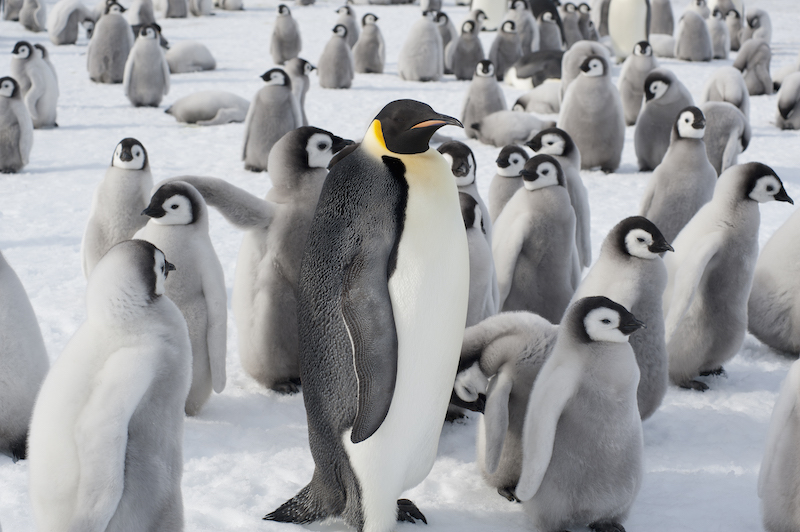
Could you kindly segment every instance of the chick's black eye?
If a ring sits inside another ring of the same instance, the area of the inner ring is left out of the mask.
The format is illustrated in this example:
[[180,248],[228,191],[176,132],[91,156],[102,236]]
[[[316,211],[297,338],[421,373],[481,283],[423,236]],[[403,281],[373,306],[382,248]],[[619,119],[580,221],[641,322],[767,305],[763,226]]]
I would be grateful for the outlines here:
[[638,242],[643,243],[645,241],[644,238],[640,237],[638,237],[637,240]]
[[328,146],[324,143],[319,143],[317,146],[320,151],[325,150],[327,147]]
[[772,192],[774,189],[775,188],[771,185],[768,185],[766,188],[766,189],[768,192]]
[[174,210],[179,208],[178,204],[173,204],[169,207]]
[[602,323],[606,324],[610,324],[610,320],[608,319],[604,319],[600,321],[602,321]]

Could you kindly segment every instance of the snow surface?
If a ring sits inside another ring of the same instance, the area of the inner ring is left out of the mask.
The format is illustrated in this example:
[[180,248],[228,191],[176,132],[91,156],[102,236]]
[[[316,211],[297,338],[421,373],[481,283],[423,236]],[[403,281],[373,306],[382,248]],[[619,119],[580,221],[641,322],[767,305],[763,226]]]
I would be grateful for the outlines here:
[[[178,98],[199,90],[220,89],[249,98],[264,84],[258,77],[272,66],[268,50],[278,0],[247,0],[244,12],[216,11],[213,17],[158,20],[171,43],[192,39],[204,42],[218,61],[216,71],[172,76],[171,90],[160,109],[131,107],[120,86],[91,83],[85,67],[86,40],[82,35],[76,46],[52,46],[45,33],[30,34],[17,23],[0,21],[0,57],[8,57],[16,40],[45,43],[59,74],[60,94],[57,130],[36,130],[29,164],[17,175],[0,175],[0,248],[22,280],[38,316],[51,360],[55,360],[84,317],[85,280],[81,272],[80,242],[94,190],[110,162],[115,145],[124,137],[137,137],[148,150],[155,181],[184,174],[220,176],[262,197],[270,189],[269,175],[246,172],[241,161],[243,124],[203,128],[179,124],[162,110]],[[726,365],[728,377],[708,379],[711,389],[703,394],[670,387],[660,410],[644,423],[646,473],[643,486],[625,526],[630,531],[747,531],[761,529],[756,483],[770,412],[791,360],[748,336],[740,353]],[[299,527],[260,520],[310,481],[314,465],[308,449],[305,414],[301,395],[285,397],[262,388],[244,373],[238,360],[236,327],[229,318],[228,385],[222,394],[213,396],[198,416],[186,420],[183,486],[186,530],[295,531]],[[385,75],[357,75],[350,90],[322,90],[313,74],[305,108],[311,123],[347,138],[359,139],[383,104],[398,98],[415,98],[431,104],[438,111],[458,117],[468,82],[455,81],[451,76],[438,83],[404,82],[397,77],[397,59],[407,29],[420,15],[419,6],[354,6],[359,16],[373,11],[386,40],[388,62]],[[475,464],[476,413],[464,421],[444,426],[437,460],[427,480],[406,494],[426,515],[429,525],[398,524],[397,529],[443,531],[528,530],[532,528],[520,505],[509,503],[484,483]],[[636,214],[648,175],[637,172],[632,127],[628,127],[622,165],[617,173],[581,172],[590,194],[594,258],[607,231],[625,216]],[[775,128],[776,95],[753,97],[751,105],[753,140],[739,162],[761,161],[775,168],[790,195],[800,200],[800,133]],[[28,465],[0,455],[0,521],[5,532],[35,530],[27,490]],[[769,11],[774,28],[772,71],[792,62],[800,48],[800,16],[796,0],[762,0],[748,5]],[[316,63],[335,23],[338,2],[319,0],[315,6],[291,7],[305,38],[301,56]],[[211,210],[211,236],[222,263],[230,293],[241,234]],[[698,99],[705,80],[716,67],[733,63],[729,60],[695,64],[663,59]],[[479,188],[485,199],[498,150],[469,139],[479,165]],[[762,205],[761,246],[793,210],[787,202]],[[468,9],[447,0],[444,7],[458,28]],[[345,530],[341,521],[305,526],[310,530]],[[504,86],[509,105],[523,92]],[[451,127],[441,132],[464,141],[463,132]],[[676,19],[688,2],[672,1]],[[487,53],[494,35],[482,34]]]

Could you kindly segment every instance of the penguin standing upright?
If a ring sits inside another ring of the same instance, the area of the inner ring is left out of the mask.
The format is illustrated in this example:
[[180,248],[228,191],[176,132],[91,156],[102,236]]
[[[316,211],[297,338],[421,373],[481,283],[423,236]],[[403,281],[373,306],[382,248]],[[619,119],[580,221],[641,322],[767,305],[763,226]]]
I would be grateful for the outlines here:
[[706,129],[704,137],[708,159],[719,175],[729,167],[737,164],[738,155],[748,148],[752,133],[749,121],[743,113],[733,105],[727,102],[717,102],[711,101],[699,106],[706,118]]
[[338,515],[356,529],[383,532],[393,530],[398,520],[425,519],[413,503],[397,496],[422,481],[431,469],[457,369],[466,316],[469,289],[468,250],[456,187],[445,159],[427,144],[436,130],[446,124],[459,125],[458,120],[436,113],[427,105],[409,99],[391,102],[376,116],[359,147],[333,166],[323,187],[302,261],[298,292],[298,321],[300,329],[301,378],[308,420],[310,448],[317,468],[309,484],[265,519],[302,524]]
[[540,51],[552,50],[561,51],[563,45],[562,34],[560,28],[560,17],[556,20],[550,11],[545,11],[539,15],[537,20],[540,32]]
[[325,46],[317,64],[320,86],[324,88],[340,89],[351,87],[354,75],[354,61],[351,47],[348,43],[348,37],[350,30],[342,24],[337,24],[333,29],[333,34]]
[[30,115],[22,99],[18,82],[11,77],[1,77],[0,82],[0,130],[4,132],[0,137],[0,173],[13,173],[18,171],[28,163],[33,140],[33,127]]
[[765,94],[770,96],[773,92],[773,84],[770,75],[771,49],[769,43],[762,39],[750,39],[742,44],[735,60],[733,66],[741,71],[747,85],[749,94],[752,96]]
[[686,61],[709,61],[713,59],[714,55],[713,45],[708,27],[703,17],[693,10],[686,10],[679,20],[678,28],[675,40],[674,57]]
[[355,12],[350,5],[343,5],[335,11],[339,15],[336,22],[337,25],[341,24],[347,29],[346,38],[347,43],[350,48],[354,46],[358,39],[360,32],[358,21],[357,21]]
[[800,129],[800,112],[796,112],[800,101],[800,72],[794,72],[786,77],[783,81],[777,95],[778,100],[777,105],[776,126],[782,129]]
[[38,32],[45,31],[47,18],[46,9],[46,5],[43,0],[24,0],[19,13],[19,22],[27,29],[33,32]]
[[644,82],[647,76],[653,69],[658,68],[658,61],[653,54],[653,50],[649,43],[643,41],[636,44],[633,54],[627,57],[623,64],[618,83],[618,87],[622,101],[625,115],[625,121],[627,126],[635,124],[642,106],[644,97]]
[[575,4],[570,2],[568,2],[563,5],[561,12],[562,25],[563,29],[563,34],[566,44],[566,50],[570,49],[575,43],[583,39],[579,24],[580,19],[580,15]]
[[385,43],[380,29],[376,24],[378,17],[371,13],[367,13],[362,18],[362,30],[358,40],[352,50],[354,62],[354,71],[357,73],[383,73],[386,57]]
[[516,30],[520,38],[520,42],[523,56],[532,52],[538,51],[540,47],[539,27],[536,21],[532,15],[526,0],[512,0],[511,7],[506,17],[515,22]]
[[438,81],[444,73],[444,54],[441,36],[435,23],[433,12],[424,12],[421,18],[417,20],[408,32],[407,36],[399,55],[397,65],[400,78],[409,81]]
[[438,11],[434,19],[442,39],[442,44],[444,67],[444,74],[453,74],[452,70],[447,67],[446,51],[448,44],[459,36],[453,23],[447,14],[441,11]]
[[715,7],[711,17],[705,21],[711,38],[713,54],[713,59],[727,59],[730,48],[730,37],[728,28],[721,10]]
[[58,82],[54,72],[45,60],[42,52],[26,41],[18,41],[13,50],[10,68],[11,75],[18,81],[22,98],[30,114],[35,129],[56,127],[57,103],[59,95]]
[[305,98],[310,86],[309,75],[317,68],[302,58],[297,57],[287,61],[284,68],[290,79],[292,92],[299,105],[302,118],[302,125],[308,125],[308,121],[305,110]]
[[491,221],[495,222],[503,208],[518,189],[523,186],[521,172],[529,157],[525,149],[517,145],[512,144],[502,148],[495,162],[497,166],[496,174],[491,181],[489,189],[489,213]]
[[618,61],[622,61],[631,54],[636,43],[649,40],[650,4],[649,0],[610,0],[608,11],[608,30],[614,53]]
[[124,8],[116,2],[111,2],[106,6],[104,15],[97,21],[87,48],[87,68],[91,80],[100,83],[121,83],[123,80],[126,61],[134,42],[131,26],[123,16]]
[[477,31],[475,22],[471,20],[463,21],[461,29],[461,34],[452,40],[447,46],[445,50],[445,68],[450,70],[458,80],[471,80],[475,73],[478,62],[485,59],[483,47]]
[[142,28],[126,61],[123,79],[123,86],[125,94],[134,106],[148,106],[157,107],[170,88],[170,68],[160,44],[160,32],[156,24],[150,24]]
[[502,22],[500,27],[491,46],[488,59],[495,65],[495,71],[498,81],[503,81],[505,72],[521,58],[523,54],[519,37],[517,33],[515,22],[511,20],[507,20]]
[[302,48],[302,43],[299,26],[297,22],[292,16],[290,9],[284,4],[279,4],[277,11],[277,17],[274,24],[271,40],[270,52],[274,62],[278,65],[282,65],[288,60],[298,56]]
[[729,9],[725,14],[725,21],[729,31],[730,39],[730,47],[731,51],[738,51],[741,45],[740,36],[742,29],[742,22],[740,12],[735,9]]
[[478,138],[478,132],[471,125],[477,123],[486,116],[498,111],[506,110],[507,107],[504,94],[495,76],[494,64],[487,60],[480,60],[476,66],[475,74],[469,86],[462,110],[461,117],[468,138]]
[[651,14],[649,30],[649,34],[663,34],[672,36],[674,33],[674,17],[671,4],[671,0],[651,0]]
[[492,257],[491,246],[486,238],[487,234],[484,224],[483,214],[480,206],[473,196],[464,192],[459,192],[461,210],[466,230],[469,250],[469,262],[470,280],[469,301],[466,322],[467,327],[474,325],[497,313],[496,298],[497,285],[494,273],[494,266]]

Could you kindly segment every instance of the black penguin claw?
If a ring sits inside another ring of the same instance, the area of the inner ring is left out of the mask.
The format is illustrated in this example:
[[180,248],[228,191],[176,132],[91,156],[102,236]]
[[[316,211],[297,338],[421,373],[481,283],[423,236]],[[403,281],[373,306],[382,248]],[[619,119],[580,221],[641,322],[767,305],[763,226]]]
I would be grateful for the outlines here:
[[700,371],[700,376],[726,376],[726,372],[724,368],[720,366],[720,367],[714,369],[701,372]]
[[515,493],[514,487],[501,487],[497,489],[498,493],[505,498],[510,502],[522,503],[518,498]]
[[694,390],[698,391],[703,392],[709,389],[708,385],[699,381],[695,380],[689,380],[679,385],[681,388],[686,389]]
[[405,522],[416,523],[416,520],[420,520],[427,525],[427,521],[425,517],[416,506],[413,502],[407,499],[398,499],[397,503],[398,505],[398,513],[397,522]]
[[299,379],[290,379],[290,380],[282,382],[277,383],[272,386],[272,389],[278,393],[286,395],[289,395],[297,393],[300,391],[300,386]]
[[625,530],[621,524],[614,522],[596,522],[588,525],[590,529],[596,532],[625,532]]

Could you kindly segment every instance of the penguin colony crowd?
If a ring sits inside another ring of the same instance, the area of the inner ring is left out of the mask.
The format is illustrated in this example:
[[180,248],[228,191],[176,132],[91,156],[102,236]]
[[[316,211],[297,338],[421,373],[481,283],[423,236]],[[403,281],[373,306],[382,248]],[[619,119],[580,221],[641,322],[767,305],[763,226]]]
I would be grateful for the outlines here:
[[[81,246],[88,316],[51,368],[37,320],[20,280],[0,254],[0,452],[30,462],[30,498],[38,530],[183,530],[182,437],[185,415],[194,416],[226,383],[227,296],[222,267],[209,237],[209,205],[243,233],[232,298],[242,368],[261,385],[281,393],[303,392],[315,468],[310,484],[263,519],[302,524],[337,516],[358,531],[390,531],[397,521],[428,521],[412,501],[397,497],[426,478],[435,459],[442,424],[470,410],[480,412],[477,459],[485,480],[509,501],[521,503],[535,531],[552,532],[583,526],[602,532],[621,531],[643,479],[643,422],[658,409],[669,385],[703,392],[741,347],[747,330],[775,350],[800,353],[800,312],[796,277],[798,213],[789,218],[758,255],[759,202],[793,202],[775,171],[764,163],[735,164],[750,140],[749,97],[779,91],[776,126],[794,130],[800,117],[800,62],[770,78],[770,17],[761,9],[746,10],[739,0],[692,0],[675,25],[670,0],[601,0],[579,5],[548,0],[476,0],[458,32],[436,0],[422,0],[422,17],[409,30],[396,66],[404,80],[471,79],[460,118],[447,116],[416,100],[388,102],[357,143],[309,125],[304,103],[314,65],[300,58],[300,29],[287,5],[278,6],[270,50],[274,64],[252,102],[218,90],[182,97],[166,110],[179,121],[206,126],[245,121],[242,159],[247,170],[268,171],[272,187],[263,200],[218,177],[179,176],[154,185],[147,150],[136,138],[121,139],[96,190]],[[5,0],[3,15],[33,31],[46,31],[54,45],[75,44],[82,26],[90,37],[86,60],[89,77],[97,83],[120,83],[133,106],[158,106],[169,89],[171,74],[216,68],[208,48],[190,40],[170,47],[154,17],[210,16],[211,0],[134,0],[128,8],[113,0],[90,9],[77,0],[60,0],[47,16],[41,0]],[[20,40],[13,48],[9,76],[0,78],[0,170],[18,173],[28,162],[35,130],[56,127],[58,80],[45,47]],[[800,531],[800,423],[795,408],[800,390],[800,365],[793,363],[776,403],[758,482],[765,529]],[[583,169],[618,170],[627,126],[633,126],[638,166],[652,172],[637,215],[624,218],[609,232],[593,262],[588,192],[579,173]],[[316,68],[322,88],[349,88],[355,74],[382,73],[387,58],[377,16],[344,5]],[[657,57],[704,61],[726,57],[738,50],[733,66],[714,70],[698,107],[684,84]],[[478,193],[475,156],[468,145],[437,133],[445,125],[463,127],[467,136],[500,148],[486,202]],[[509,111],[499,81],[530,89]],[[481,29],[498,31],[487,55],[477,37]],[[609,79],[615,62],[623,63],[618,88]],[[239,11],[242,1],[222,0],[216,7]],[[559,114],[555,123],[532,113]]]

